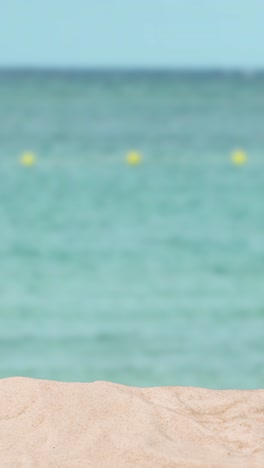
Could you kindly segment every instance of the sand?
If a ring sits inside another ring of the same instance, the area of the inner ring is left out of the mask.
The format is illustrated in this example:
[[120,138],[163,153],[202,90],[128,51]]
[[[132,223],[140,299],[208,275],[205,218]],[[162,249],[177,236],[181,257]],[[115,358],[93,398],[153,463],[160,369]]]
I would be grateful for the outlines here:
[[67,383],[21,378],[0,379],[0,467],[109,467],[113,468],[138,467],[246,467],[264,467],[264,390],[248,391],[220,391],[183,387],[136,388],[106,382],[84,383]]

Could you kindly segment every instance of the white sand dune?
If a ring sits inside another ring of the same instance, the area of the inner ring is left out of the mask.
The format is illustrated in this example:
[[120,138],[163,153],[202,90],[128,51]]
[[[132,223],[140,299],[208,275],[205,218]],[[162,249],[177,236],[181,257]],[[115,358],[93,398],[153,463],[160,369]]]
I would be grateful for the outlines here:
[[136,388],[104,382],[86,383],[64,383],[23,378],[0,379],[0,467],[72,467],[109,467],[113,468],[138,467],[241,467],[264,467],[264,390],[248,391],[218,391],[185,387]]

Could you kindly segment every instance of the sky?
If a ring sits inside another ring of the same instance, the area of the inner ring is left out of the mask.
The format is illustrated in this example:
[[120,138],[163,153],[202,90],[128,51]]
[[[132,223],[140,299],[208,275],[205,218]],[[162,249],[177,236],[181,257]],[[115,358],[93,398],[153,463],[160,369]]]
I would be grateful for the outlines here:
[[253,69],[264,68],[264,0],[44,0],[0,0],[0,66],[45,67],[90,67],[199,68],[232,68]]

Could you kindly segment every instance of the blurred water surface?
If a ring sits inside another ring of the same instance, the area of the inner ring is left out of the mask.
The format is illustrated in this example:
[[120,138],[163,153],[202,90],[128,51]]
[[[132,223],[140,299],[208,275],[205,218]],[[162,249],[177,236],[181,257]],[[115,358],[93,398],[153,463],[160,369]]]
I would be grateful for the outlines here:
[[[264,221],[263,210],[264,188],[264,78],[260,76],[205,74],[89,72],[31,72],[1,71],[0,76],[0,308],[0,377],[19,375],[70,381],[110,380],[133,385],[194,385],[216,388],[255,388],[264,386],[264,292]],[[237,147],[245,148],[249,157],[248,164],[238,168],[230,163],[230,152]],[[35,167],[23,167],[18,163],[19,155],[26,150],[35,151],[39,161]],[[124,157],[129,149],[137,149],[143,154],[143,163],[133,168],[125,164]]]

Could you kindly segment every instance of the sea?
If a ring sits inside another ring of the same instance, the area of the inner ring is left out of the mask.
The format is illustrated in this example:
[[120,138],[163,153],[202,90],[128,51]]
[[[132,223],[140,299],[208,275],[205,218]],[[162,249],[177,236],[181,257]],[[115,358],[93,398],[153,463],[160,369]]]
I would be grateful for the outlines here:
[[[0,377],[23,376],[41,379],[87,382],[105,380],[133,386],[195,386],[219,389],[252,389],[264,387],[264,74],[254,72],[150,70],[29,70],[1,69],[0,77]],[[236,150],[244,156],[237,161],[234,155]]]

